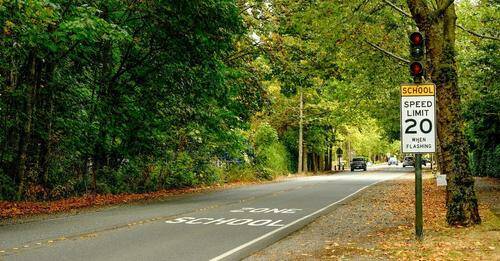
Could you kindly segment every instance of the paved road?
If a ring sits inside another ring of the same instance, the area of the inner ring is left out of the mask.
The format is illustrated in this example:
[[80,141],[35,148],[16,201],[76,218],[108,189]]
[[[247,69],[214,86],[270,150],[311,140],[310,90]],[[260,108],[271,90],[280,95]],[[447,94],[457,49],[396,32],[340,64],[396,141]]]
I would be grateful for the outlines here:
[[298,178],[276,183],[248,186],[221,191],[175,197],[149,204],[111,207],[103,210],[75,215],[35,221],[29,223],[0,226],[0,260],[128,260],[238,260],[258,250],[267,246],[308,223],[318,216],[340,204],[354,195],[362,195],[362,190],[376,183],[395,178],[412,170],[412,168],[403,169],[398,167],[374,166],[366,172],[349,172],[327,176],[318,176]]

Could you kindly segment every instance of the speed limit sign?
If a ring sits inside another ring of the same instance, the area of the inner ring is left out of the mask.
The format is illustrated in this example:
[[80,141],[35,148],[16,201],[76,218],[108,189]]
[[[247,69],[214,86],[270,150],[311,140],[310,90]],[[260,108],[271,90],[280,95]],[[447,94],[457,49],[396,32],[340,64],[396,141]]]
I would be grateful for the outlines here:
[[402,153],[432,153],[436,151],[436,124],[435,120],[436,116],[435,85],[433,84],[401,84],[401,135]]

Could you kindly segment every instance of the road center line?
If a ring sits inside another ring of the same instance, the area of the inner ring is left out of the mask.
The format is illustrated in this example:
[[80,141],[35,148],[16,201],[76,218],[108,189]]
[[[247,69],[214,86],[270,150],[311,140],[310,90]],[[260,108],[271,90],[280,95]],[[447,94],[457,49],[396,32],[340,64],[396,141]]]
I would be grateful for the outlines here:
[[356,194],[369,187],[374,185],[388,180],[398,178],[396,177],[392,177],[390,178],[384,179],[365,186],[359,189],[353,193],[316,211],[312,213],[294,221],[284,226],[270,232],[241,245],[226,252],[214,258],[210,259],[210,261],[217,261],[227,257],[251,245],[272,235],[293,225],[304,220],[324,211],[333,206],[343,201]]

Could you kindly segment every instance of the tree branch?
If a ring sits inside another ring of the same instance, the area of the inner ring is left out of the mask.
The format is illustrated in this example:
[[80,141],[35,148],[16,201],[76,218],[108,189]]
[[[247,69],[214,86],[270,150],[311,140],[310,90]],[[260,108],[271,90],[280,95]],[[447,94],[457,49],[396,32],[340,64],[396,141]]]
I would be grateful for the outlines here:
[[246,5],[243,9],[242,7],[239,13],[239,15],[241,15],[245,12],[251,9],[255,8],[259,6],[259,4],[255,4],[251,5]]
[[388,55],[397,60],[406,64],[409,64],[410,62],[410,61],[394,54],[388,51],[373,43],[366,40],[364,41],[372,47]]
[[[468,29],[461,25],[458,24],[455,26],[466,32],[474,36],[481,38],[487,39],[500,41],[500,38],[493,36],[484,35],[480,34]],[[400,8],[393,3],[388,0],[383,0],[383,2],[384,2],[390,6],[392,8],[400,13],[405,17],[413,19],[412,15],[409,13]],[[454,2],[451,0],[449,0],[449,2]]]
[[353,13],[357,12],[358,11],[367,3],[368,3],[369,0],[365,0],[357,6],[353,11]]
[[253,48],[256,47],[257,47],[262,43],[257,41],[253,43],[246,48],[244,49],[227,56],[228,57],[223,58],[223,60],[227,62],[237,59],[241,57],[249,54],[253,52]]
[[455,26],[470,34],[477,37],[487,39],[500,41],[500,38],[492,36],[484,35],[480,34],[466,28],[461,25],[458,24]]
[[383,0],[383,2],[384,2],[390,6],[394,9],[399,12],[405,16],[409,18],[412,18],[412,15],[409,13],[400,8],[393,3],[388,0]]
[[437,9],[433,12],[432,12],[431,16],[434,17],[438,17],[442,15],[450,5],[454,3],[454,0],[447,0]]

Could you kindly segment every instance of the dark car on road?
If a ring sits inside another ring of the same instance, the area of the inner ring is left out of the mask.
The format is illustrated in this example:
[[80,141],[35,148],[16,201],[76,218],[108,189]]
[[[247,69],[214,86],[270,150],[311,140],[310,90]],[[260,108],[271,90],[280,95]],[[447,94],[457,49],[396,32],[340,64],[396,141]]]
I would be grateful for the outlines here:
[[430,164],[430,159],[422,158],[421,162],[422,160],[422,166],[426,166],[429,162]]
[[356,169],[363,169],[365,172],[367,169],[367,162],[365,158],[359,157],[354,157],[350,163],[351,171],[354,171]]
[[415,164],[415,160],[413,156],[406,156],[403,161],[403,167],[409,166],[413,166],[414,168]]

